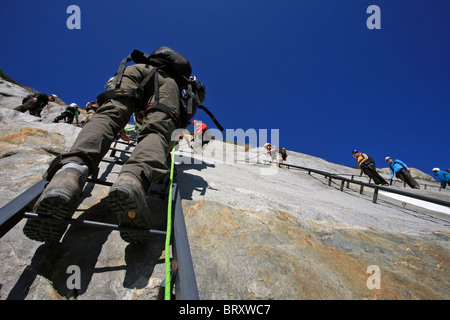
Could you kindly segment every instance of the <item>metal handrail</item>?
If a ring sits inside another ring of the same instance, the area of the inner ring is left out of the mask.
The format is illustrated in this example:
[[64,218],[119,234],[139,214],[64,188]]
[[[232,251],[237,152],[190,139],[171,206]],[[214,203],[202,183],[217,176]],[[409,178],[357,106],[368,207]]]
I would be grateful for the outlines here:
[[359,193],[362,193],[363,187],[369,187],[374,189],[373,203],[377,203],[378,191],[379,190],[406,196],[420,200],[429,202],[445,206],[450,207],[450,202],[442,200],[420,195],[414,194],[409,192],[403,191],[381,186],[371,184],[363,182],[350,179],[331,173],[315,169],[294,165],[283,163],[281,163],[278,165],[300,169],[308,171],[308,175],[312,172],[325,176],[329,178],[329,185],[331,185],[332,178],[333,179],[341,180],[341,192],[343,189],[344,182],[356,184],[362,187]]
[[177,263],[177,268],[175,280],[175,296],[177,300],[199,300],[199,296],[190,248],[181,201],[181,197],[178,185],[175,181],[174,185],[173,196],[174,209],[173,228],[173,236],[174,240],[173,245],[173,251],[174,259]]
[[41,180],[35,184],[15,198],[2,207],[0,209],[0,238],[2,237],[10,230],[23,218],[23,214],[28,210],[30,205],[38,198],[45,188],[45,187],[48,182],[44,180]]
[[[441,191],[442,187],[439,185],[434,185],[423,183],[420,184],[423,185],[425,190],[427,189],[427,187],[439,188],[439,191]],[[390,184],[391,185],[392,185],[396,182],[400,182],[405,188],[407,184],[406,182],[401,180],[391,179],[392,180]],[[338,174],[341,176],[352,176],[352,178],[356,175],[354,174]],[[372,178],[368,177],[369,179],[369,184]]]

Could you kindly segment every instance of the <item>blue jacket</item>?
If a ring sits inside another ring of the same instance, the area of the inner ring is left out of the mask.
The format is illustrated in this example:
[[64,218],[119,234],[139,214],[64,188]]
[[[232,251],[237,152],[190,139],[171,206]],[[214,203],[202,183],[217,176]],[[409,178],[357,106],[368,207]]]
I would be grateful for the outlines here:
[[442,188],[444,188],[446,187],[446,183],[449,183],[450,181],[450,173],[442,170],[441,171],[437,171],[436,174],[438,177],[441,183]]
[[406,170],[407,166],[404,162],[403,162],[397,159],[395,160],[393,160],[391,164],[389,166],[391,172],[391,176],[390,179],[393,179],[394,175],[398,172],[405,168]]

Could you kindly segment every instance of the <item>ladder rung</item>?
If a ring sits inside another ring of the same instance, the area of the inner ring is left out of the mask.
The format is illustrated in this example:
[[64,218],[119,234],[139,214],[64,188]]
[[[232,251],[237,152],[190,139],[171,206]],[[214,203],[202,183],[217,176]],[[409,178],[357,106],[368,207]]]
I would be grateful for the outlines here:
[[136,233],[147,234],[149,233],[159,235],[166,235],[165,231],[149,229],[144,229],[127,227],[114,224],[107,223],[95,221],[85,220],[80,220],[71,218],[61,219],[57,219],[53,217],[44,215],[39,215],[35,213],[25,212],[23,217],[34,219],[46,221],[58,222],[68,224],[72,224],[90,226],[105,229],[115,230]]
[[110,150],[119,152],[124,153],[132,154],[131,153],[133,152],[131,151],[125,150],[116,148],[112,148],[111,146]]

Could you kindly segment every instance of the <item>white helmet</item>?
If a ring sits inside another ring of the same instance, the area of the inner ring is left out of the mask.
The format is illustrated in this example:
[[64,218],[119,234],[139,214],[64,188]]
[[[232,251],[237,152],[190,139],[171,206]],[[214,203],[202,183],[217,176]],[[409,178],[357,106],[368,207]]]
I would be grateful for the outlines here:
[[386,163],[388,160],[389,159],[391,159],[391,157],[387,156],[385,159]]
[[436,168],[438,167],[432,169],[433,172],[437,171],[441,171],[440,168]]
[[78,105],[76,103],[72,103],[68,106],[75,108],[78,108]]

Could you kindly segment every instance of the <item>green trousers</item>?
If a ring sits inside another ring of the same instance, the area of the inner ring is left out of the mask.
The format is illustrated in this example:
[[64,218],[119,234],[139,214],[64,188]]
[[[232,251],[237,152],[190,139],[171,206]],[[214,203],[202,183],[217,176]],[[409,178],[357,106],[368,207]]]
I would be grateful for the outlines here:
[[[52,165],[44,176],[47,180],[63,165],[70,163],[89,166],[89,175],[96,171],[101,160],[106,154],[118,133],[129,121],[131,115],[135,112],[137,107],[132,99],[125,97],[108,100],[103,104],[86,124],[80,132],[69,153],[63,155]],[[147,192],[151,183],[169,172],[167,161],[168,148],[172,133],[176,128],[176,123],[165,113],[157,110],[146,115],[145,125],[139,134],[137,145],[127,162],[123,166],[121,172],[129,172],[140,178]],[[161,73],[158,75],[159,95],[159,102],[164,104],[174,111],[180,113],[179,106],[180,96],[178,84],[171,78]],[[120,88],[135,89],[145,77],[154,68],[148,65],[138,64],[126,67]],[[143,98],[150,103],[154,102],[154,82],[152,78],[144,87]]]

